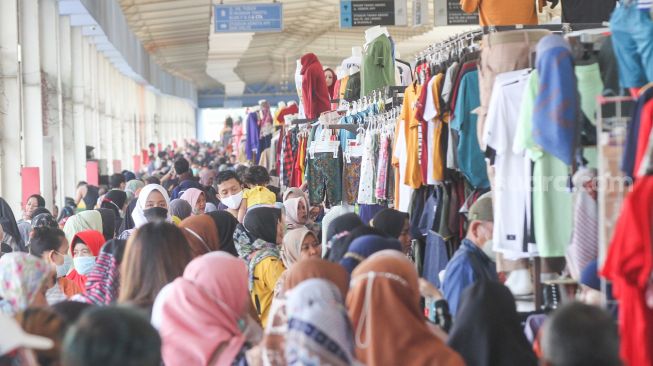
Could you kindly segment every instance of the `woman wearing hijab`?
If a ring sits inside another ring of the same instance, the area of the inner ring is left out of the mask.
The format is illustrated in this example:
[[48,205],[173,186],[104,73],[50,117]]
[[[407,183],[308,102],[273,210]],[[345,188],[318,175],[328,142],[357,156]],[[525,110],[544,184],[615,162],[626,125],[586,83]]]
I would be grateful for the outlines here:
[[257,207],[249,210],[245,216],[243,224],[239,224],[234,234],[234,241],[240,258],[244,259],[248,265],[249,279],[249,289],[254,306],[263,326],[266,325],[273,297],[275,286],[279,278],[285,270],[280,255],[279,246],[283,240],[284,224],[281,210],[269,207]]
[[329,258],[330,261],[337,262],[344,256],[348,248],[343,246],[346,239],[353,230],[364,225],[357,214],[353,213],[348,213],[334,219],[325,230],[327,230],[326,237],[327,242],[322,244],[326,246],[325,258]]
[[153,303],[162,288],[183,274],[185,268],[192,259],[190,247],[181,230],[172,224],[165,222],[159,221],[142,225],[129,240],[125,249],[124,258],[120,267],[120,276],[119,303],[137,306],[149,314],[152,310]]
[[284,354],[285,335],[287,331],[286,294],[301,283],[309,279],[323,279],[336,286],[342,298],[346,297],[349,286],[349,275],[340,265],[317,258],[309,258],[298,262],[284,273],[284,280],[279,289],[278,296],[274,299],[270,313],[270,320],[265,330],[263,341],[257,346],[252,348],[247,354],[248,363],[254,366],[263,364],[263,353],[266,359],[272,361],[272,365],[286,365]]
[[48,288],[52,287],[52,279],[53,271],[50,265],[41,259],[27,253],[20,252],[4,254],[0,259],[0,313],[9,316],[14,316],[30,307],[48,306],[45,295]]
[[281,258],[285,267],[287,269],[300,260],[311,258],[321,258],[321,246],[315,234],[304,227],[288,231],[284,237],[281,252]]
[[104,209],[110,209],[114,212],[115,222],[115,232],[113,236],[120,235],[119,230],[122,225],[124,214],[124,209],[127,202],[127,194],[123,191],[114,189],[108,192],[105,196],[100,207]]
[[234,233],[239,223],[235,217],[226,211],[216,211],[205,214],[213,220],[218,233],[220,246],[220,250],[224,251],[237,257],[238,255],[234,242]]
[[101,213],[99,211],[92,210],[88,211],[84,211],[69,218],[66,222],[63,229],[69,242],[71,242],[77,233],[88,230],[94,230],[102,233],[104,230]]
[[463,359],[454,351],[448,347],[429,329],[420,306],[420,296],[417,274],[413,264],[399,251],[381,251],[360,264],[352,273],[351,286],[346,302],[349,315],[353,325],[357,359],[368,365],[396,365],[409,366],[420,365],[461,366],[465,365]]
[[190,204],[186,201],[181,199],[175,199],[170,202],[170,212],[173,218],[177,218],[180,222],[191,216],[192,212],[192,208]]
[[245,330],[242,325],[247,324],[248,312],[250,306],[247,285],[248,270],[243,261],[226,253],[214,252],[198,257],[188,264],[182,276],[178,278],[167,287],[163,305],[160,332],[163,341],[162,354],[164,363],[171,365],[234,365],[241,361],[247,348]]
[[127,181],[125,188],[125,192],[127,196],[127,198],[126,202],[130,202],[137,198],[138,198],[140,192],[143,188],[146,185],[140,180],[134,180],[136,179]]
[[292,230],[312,224],[309,219],[308,214],[310,207],[308,199],[305,193],[300,188],[290,188],[284,193],[283,202],[285,210],[285,220],[287,229]]
[[27,251],[26,245],[23,241],[14,216],[12,209],[4,199],[0,197],[0,224],[4,233],[3,237],[0,239],[1,243],[12,249],[12,251]]
[[115,239],[109,241],[103,246],[94,266],[90,273],[87,276],[84,293],[76,295],[72,300],[100,306],[107,305],[112,305],[117,299],[120,286],[120,266],[126,245],[126,241]]
[[106,241],[114,239],[116,228],[116,219],[114,211],[110,209],[106,208],[95,209],[101,214],[102,224],[103,227],[102,232]]
[[87,276],[95,266],[97,256],[98,256],[103,245],[106,241],[102,233],[94,230],[88,230],[77,233],[70,242],[70,250],[73,260],[73,269],[66,277],[75,283],[84,294]]
[[353,241],[340,263],[349,273],[352,273],[357,266],[370,256],[375,253],[386,250],[393,250],[401,252],[401,245],[397,240],[374,235],[368,235],[357,238]]
[[206,203],[206,196],[204,192],[196,188],[189,188],[181,195],[180,199],[181,199],[189,203],[192,209],[192,215],[199,215],[205,213]]
[[131,215],[134,227],[126,230],[121,233],[119,239],[126,240],[130,237],[135,230],[149,222],[159,222],[161,221],[172,222],[172,217],[169,211],[170,200],[167,191],[161,186],[157,184],[149,184],[142,189],[135,204],[134,209]]
[[353,332],[344,303],[343,296],[335,285],[323,279],[310,279],[301,283],[289,293],[286,307],[289,315],[285,344],[285,358],[289,365],[304,365],[313,364],[337,366],[347,366],[355,364]]
[[194,258],[211,252],[220,250],[219,232],[212,218],[207,215],[198,215],[194,216],[191,216],[182,221],[179,225],[190,246],[192,254]]
[[372,220],[371,226],[381,231],[387,236],[398,239],[402,246],[404,253],[409,253],[411,246],[410,224],[408,214],[392,209],[383,209],[376,214]]
[[488,281],[480,281],[465,290],[448,341],[449,345],[460,354],[468,365],[488,366],[493,365],[518,366],[534,366],[539,363],[525,335],[516,309],[515,300],[509,289],[502,284]]

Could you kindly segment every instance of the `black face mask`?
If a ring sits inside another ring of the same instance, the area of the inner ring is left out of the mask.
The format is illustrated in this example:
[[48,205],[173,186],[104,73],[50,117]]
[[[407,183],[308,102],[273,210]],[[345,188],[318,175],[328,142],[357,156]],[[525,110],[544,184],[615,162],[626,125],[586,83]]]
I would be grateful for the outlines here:
[[164,221],[167,219],[168,210],[165,208],[157,207],[153,207],[144,210],[144,215],[148,223],[156,223]]

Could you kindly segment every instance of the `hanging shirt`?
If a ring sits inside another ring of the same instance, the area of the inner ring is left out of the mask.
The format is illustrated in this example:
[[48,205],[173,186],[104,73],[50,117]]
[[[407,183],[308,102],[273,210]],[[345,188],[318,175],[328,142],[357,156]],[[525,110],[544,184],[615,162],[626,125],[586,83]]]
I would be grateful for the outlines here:
[[519,115],[523,93],[528,83],[529,73],[527,69],[497,75],[493,88],[483,133],[483,139],[485,143],[496,151],[495,164],[495,183],[493,193],[494,227],[493,238],[494,250],[503,254],[510,259],[526,258],[537,255],[537,249],[535,245],[524,245],[527,240],[524,236],[526,229],[528,200],[530,200],[530,161],[522,154],[515,154],[512,149],[519,121]]
[[301,60],[302,66],[301,75],[302,73],[302,99],[306,116],[309,119],[315,119],[319,117],[321,113],[329,111],[331,106],[329,93],[327,87],[322,65],[314,54],[310,53],[303,56]]
[[571,237],[573,219],[572,196],[568,189],[569,173],[567,165],[552,155],[545,152],[536,144],[533,134],[533,117],[535,105],[535,98],[538,92],[539,84],[537,71],[533,71],[529,77],[520,108],[519,122],[513,147],[513,151],[517,154],[526,154],[534,163],[532,176],[533,182],[532,205],[535,239],[540,257],[563,257]]
[[445,75],[440,73],[433,77],[429,83],[428,88],[428,92],[425,105],[425,110],[423,116],[425,120],[429,121],[429,143],[428,147],[429,151],[428,172],[427,184],[435,184],[444,180],[444,172],[445,158],[442,146],[442,131],[447,128],[443,123],[448,123],[447,119],[443,112],[443,107],[440,102],[441,97],[440,94],[441,85]]
[[479,88],[478,71],[471,71],[462,78],[456,102],[455,116],[450,125],[459,132],[458,153],[458,164],[461,171],[474,188],[489,188],[489,183],[484,156],[480,148],[476,132],[477,128],[477,115],[471,112],[480,106],[480,97]]
[[392,163],[395,170],[395,194],[394,199],[395,209],[402,212],[408,212],[413,191],[411,187],[405,184],[403,178],[405,177],[408,158],[406,146],[405,129],[402,121],[398,118],[395,131],[395,144],[392,153]]
[[371,42],[363,51],[362,70],[362,76],[361,80],[362,84],[361,93],[359,97],[363,97],[369,94],[373,91],[387,86],[391,86],[395,85],[395,65],[394,61],[391,41],[384,33]]
[[602,23],[610,20],[610,16],[616,6],[617,0],[564,0],[562,3],[562,23]]
[[403,183],[414,189],[420,188],[423,182],[420,164],[419,137],[419,130],[421,127],[420,121],[416,118],[416,112],[419,102],[419,98],[423,87],[414,83],[406,88],[404,94],[404,99],[400,116],[399,123],[404,130],[406,146],[407,163]]
[[533,135],[536,142],[547,152],[558,158],[567,165],[571,165],[575,157],[575,150],[579,135],[579,104],[576,79],[574,71],[573,58],[569,45],[563,37],[556,35],[550,35],[545,37],[538,43],[536,63],[540,82],[540,86],[536,98],[533,115]]
[[460,4],[463,11],[467,13],[473,13],[478,10],[480,13],[480,26],[502,26],[519,24],[526,25],[537,25],[538,21],[535,4],[533,0],[460,0]]
[[602,275],[613,283],[613,294],[619,301],[619,322],[621,356],[626,365],[653,365],[653,311],[646,306],[645,294],[653,268],[653,254],[651,237],[653,218],[653,177],[647,176],[641,178],[636,181],[631,192],[626,197],[609,248]]

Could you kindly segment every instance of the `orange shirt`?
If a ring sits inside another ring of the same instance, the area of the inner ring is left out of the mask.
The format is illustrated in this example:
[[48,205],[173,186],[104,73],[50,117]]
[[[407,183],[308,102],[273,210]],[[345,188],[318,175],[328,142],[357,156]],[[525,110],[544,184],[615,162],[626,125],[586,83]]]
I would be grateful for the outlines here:
[[460,0],[460,4],[463,11],[467,13],[472,13],[478,10],[480,13],[480,26],[498,26],[522,24],[523,25],[538,25],[538,19],[534,0]]
[[407,165],[403,182],[407,185],[414,189],[420,188],[423,183],[420,165],[419,144],[419,138],[418,131],[421,127],[420,121],[415,117],[417,106],[422,89],[422,86],[413,83],[406,88],[404,94],[404,99],[400,118],[400,122],[405,130],[406,142]]

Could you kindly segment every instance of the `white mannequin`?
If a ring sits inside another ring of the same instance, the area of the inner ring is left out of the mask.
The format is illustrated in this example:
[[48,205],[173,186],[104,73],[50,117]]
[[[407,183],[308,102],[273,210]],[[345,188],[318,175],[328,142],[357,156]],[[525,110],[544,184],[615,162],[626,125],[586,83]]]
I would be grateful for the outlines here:
[[370,28],[365,31],[366,46],[368,45],[375,40],[375,39],[384,34],[389,37],[389,33],[386,27],[377,26],[373,26],[375,27]]
[[361,58],[362,56],[362,47],[355,46],[353,47],[352,48],[352,57],[356,57]]
[[[352,47],[352,56],[344,60],[341,65],[343,72],[345,72],[350,76],[360,71],[360,66],[362,59],[362,47]],[[339,74],[339,78],[343,78],[340,76]]]

